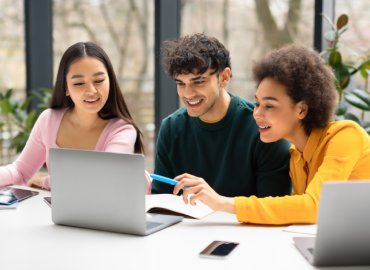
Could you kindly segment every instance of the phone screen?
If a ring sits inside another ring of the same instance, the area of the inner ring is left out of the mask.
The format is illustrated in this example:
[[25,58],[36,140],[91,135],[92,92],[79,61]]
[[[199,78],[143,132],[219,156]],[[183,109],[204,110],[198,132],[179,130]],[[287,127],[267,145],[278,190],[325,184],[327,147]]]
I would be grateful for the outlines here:
[[203,250],[200,254],[201,257],[208,257],[223,258],[227,256],[235,247],[239,245],[239,243],[233,242],[217,241],[213,241],[210,245]]

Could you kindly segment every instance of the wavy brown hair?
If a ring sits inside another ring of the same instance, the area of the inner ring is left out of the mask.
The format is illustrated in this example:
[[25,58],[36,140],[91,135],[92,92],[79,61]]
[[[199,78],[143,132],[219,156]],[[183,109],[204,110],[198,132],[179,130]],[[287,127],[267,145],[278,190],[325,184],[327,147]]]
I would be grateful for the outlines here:
[[131,124],[135,128],[137,135],[134,147],[134,153],[145,153],[142,139],[143,135],[134,121],[130,113],[117,81],[116,76],[109,58],[102,48],[91,42],[80,42],[69,47],[63,55],[60,63],[54,88],[52,97],[50,103],[50,109],[61,109],[69,107],[74,107],[75,105],[70,96],[66,96],[67,83],[66,78],[70,65],[77,60],[86,56],[93,57],[102,62],[107,70],[110,82],[109,95],[104,107],[98,112],[98,116],[103,119],[119,118]]
[[253,63],[252,68],[252,77],[258,86],[264,78],[268,77],[280,82],[286,87],[286,93],[291,98],[293,105],[303,100],[308,107],[308,114],[302,121],[306,134],[309,135],[313,129],[323,128],[331,121],[333,121],[337,100],[336,90],[332,74],[322,61],[317,52],[311,51],[303,46],[299,45],[289,45],[277,50],[273,51],[268,55]]

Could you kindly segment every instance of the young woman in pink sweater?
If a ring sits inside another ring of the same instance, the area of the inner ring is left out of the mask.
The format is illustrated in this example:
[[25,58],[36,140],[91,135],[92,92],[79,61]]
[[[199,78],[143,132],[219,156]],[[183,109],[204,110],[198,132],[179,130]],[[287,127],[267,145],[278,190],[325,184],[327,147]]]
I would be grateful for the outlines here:
[[[65,148],[91,150],[124,153],[144,153],[144,147],[141,139],[142,135],[131,116],[120,89],[111,63],[105,52],[96,44],[89,42],[80,42],[69,47],[62,57],[59,67],[56,81],[49,109],[43,112],[39,117],[33,129],[26,145],[19,157],[14,163],[0,168],[0,186],[11,185],[26,185],[43,188],[50,190],[50,175],[45,175],[34,176],[45,162],[49,169],[49,148]],[[150,178],[145,174],[147,181],[147,193],[150,193]]]

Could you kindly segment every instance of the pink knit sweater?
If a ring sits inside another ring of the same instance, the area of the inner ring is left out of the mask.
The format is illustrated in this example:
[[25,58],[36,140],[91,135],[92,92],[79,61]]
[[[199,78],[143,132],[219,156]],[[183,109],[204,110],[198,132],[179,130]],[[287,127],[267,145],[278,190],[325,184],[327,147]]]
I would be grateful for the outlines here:
[[[40,115],[33,129],[25,147],[17,160],[11,164],[6,166],[0,167],[0,186],[13,185],[26,185],[29,180],[34,176],[45,162],[49,171],[49,148],[60,148],[56,143],[57,134],[63,117],[67,109],[56,110],[52,109],[48,109]],[[102,133],[98,141],[94,150],[99,151],[122,153],[132,153],[136,137],[136,131],[133,126],[121,119],[114,118],[109,120]],[[50,176],[48,175],[41,180],[41,184],[43,188],[50,190]],[[147,193],[150,194],[151,184],[149,175],[145,172],[147,183]]]

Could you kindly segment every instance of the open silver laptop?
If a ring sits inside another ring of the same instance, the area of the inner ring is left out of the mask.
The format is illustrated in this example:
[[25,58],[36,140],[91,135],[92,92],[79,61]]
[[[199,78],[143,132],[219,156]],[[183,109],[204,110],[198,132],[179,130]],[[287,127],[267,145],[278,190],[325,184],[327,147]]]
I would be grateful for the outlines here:
[[350,181],[346,182],[327,182],[322,185],[322,189],[317,224],[318,228],[316,237],[294,237],[293,239],[297,247],[306,259],[312,264],[316,266],[343,266],[370,265],[370,181]]
[[56,224],[123,233],[141,235],[147,235],[181,221],[184,217],[165,215],[145,214],[145,198],[146,182],[144,172],[144,156],[136,154],[127,154],[80,150],[51,148],[49,152],[50,160],[51,193],[52,199],[52,220]]

